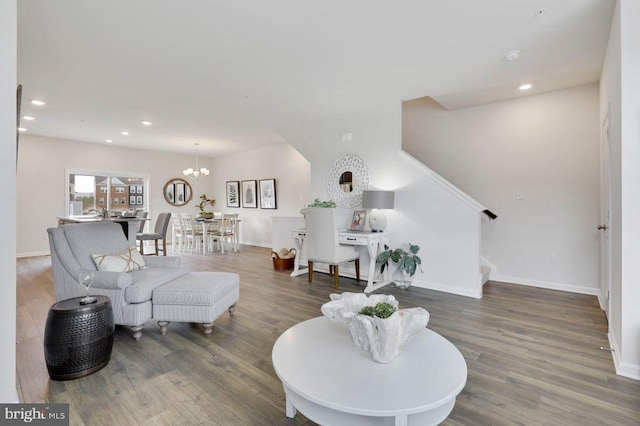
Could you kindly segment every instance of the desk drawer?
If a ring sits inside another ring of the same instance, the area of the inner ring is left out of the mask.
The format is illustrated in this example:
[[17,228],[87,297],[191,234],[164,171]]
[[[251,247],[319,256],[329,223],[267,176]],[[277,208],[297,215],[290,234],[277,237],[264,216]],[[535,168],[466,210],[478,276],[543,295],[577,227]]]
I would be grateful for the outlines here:
[[306,231],[297,230],[293,230],[292,233],[293,238],[306,238]]
[[339,235],[339,242],[340,244],[351,245],[367,245],[367,238],[361,237],[363,236],[353,235]]

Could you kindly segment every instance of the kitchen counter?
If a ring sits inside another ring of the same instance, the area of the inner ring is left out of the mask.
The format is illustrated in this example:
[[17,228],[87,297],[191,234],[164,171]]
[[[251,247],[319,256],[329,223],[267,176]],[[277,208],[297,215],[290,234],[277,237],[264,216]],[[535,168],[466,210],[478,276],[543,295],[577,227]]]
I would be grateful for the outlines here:
[[120,216],[105,218],[100,216],[86,215],[81,216],[77,216],[57,217],[58,221],[58,226],[62,226],[71,224],[92,223],[105,221],[119,223],[121,226],[125,235],[128,239],[131,246],[135,248],[136,242],[136,234],[139,230],[140,222],[149,220],[148,218],[132,217],[118,217]]

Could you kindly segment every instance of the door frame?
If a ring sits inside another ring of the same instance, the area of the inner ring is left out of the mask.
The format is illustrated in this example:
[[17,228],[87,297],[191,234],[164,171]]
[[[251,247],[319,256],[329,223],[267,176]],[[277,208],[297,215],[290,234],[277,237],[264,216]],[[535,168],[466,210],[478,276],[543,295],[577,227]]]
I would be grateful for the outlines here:
[[611,242],[611,160],[610,127],[610,108],[608,107],[606,115],[601,125],[600,146],[601,150],[600,201],[600,224],[606,228],[600,230],[600,304],[608,318],[609,316],[611,301],[611,255],[612,251]]

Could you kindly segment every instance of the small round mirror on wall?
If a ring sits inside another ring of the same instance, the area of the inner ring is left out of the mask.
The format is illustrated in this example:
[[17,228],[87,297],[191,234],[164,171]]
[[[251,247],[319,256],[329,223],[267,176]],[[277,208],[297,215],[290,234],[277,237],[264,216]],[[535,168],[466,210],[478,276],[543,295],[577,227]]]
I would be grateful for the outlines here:
[[342,191],[348,193],[352,192],[353,188],[352,184],[353,184],[352,172],[348,171],[346,171],[341,174],[339,181],[339,184]]
[[348,154],[339,158],[332,166],[327,177],[327,191],[330,197],[339,207],[350,208],[359,205],[362,201],[362,192],[368,188],[369,180],[369,173],[367,165],[358,156]]
[[174,206],[184,206],[190,201],[193,195],[191,185],[185,180],[181,178],[176,178],[168,181],[165,185],[163,191],[163,195],[168,204]]

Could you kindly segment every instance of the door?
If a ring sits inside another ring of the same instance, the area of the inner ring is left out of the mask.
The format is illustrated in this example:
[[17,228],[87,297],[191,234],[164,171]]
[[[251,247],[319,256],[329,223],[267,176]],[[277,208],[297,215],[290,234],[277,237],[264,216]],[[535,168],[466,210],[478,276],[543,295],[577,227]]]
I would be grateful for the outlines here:
[[600,232],[601,253],[600,260],[600,290],[602,307],[608,317],[610,308],[611,270],[611,241],[610,237],[611,215],[611,157],[609,133],[609,115],[608,113],[602,125],[601,134],[601,182],[600,223],[597,227]]

